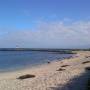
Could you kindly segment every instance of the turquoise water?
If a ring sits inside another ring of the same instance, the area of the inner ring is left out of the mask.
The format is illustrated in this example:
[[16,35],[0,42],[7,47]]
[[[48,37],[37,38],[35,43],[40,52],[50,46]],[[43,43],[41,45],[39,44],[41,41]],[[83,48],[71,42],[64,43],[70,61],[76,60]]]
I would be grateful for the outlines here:
[[72,54],[61,54],[49,52],[45,52],[35,51],[0,51],[0,72],[10,71],[14,70],[18,70],[19,69],[29,67],[27,66],[31,67],[35,65],[35,66],[38,65],[45,63],[47,63],[47,61],[53,61],[53,60],[66,58],[72,56]]

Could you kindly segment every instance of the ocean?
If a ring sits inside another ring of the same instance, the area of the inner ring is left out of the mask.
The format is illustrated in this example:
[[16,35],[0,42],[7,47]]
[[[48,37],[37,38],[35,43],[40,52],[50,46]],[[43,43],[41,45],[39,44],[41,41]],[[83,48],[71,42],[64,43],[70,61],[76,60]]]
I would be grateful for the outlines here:
[[18,70],[23,68],[32,67],[38,65],[44,64],[48,62],[49,61],[50,61],[59,60],[57,59],[61,60],[65,58],[69,58],[68,57],[72,56],[72,54],[61,54],[53,52],[49,52],[35,51],[0,51],[0,72],[5,72],[9,71]]

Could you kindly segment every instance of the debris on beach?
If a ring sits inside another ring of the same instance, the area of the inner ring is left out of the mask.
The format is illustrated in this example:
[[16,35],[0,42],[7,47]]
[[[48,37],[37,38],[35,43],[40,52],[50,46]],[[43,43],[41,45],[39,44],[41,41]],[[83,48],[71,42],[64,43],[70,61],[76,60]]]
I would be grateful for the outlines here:
[[85,56],[85,58],[89,58],[90,56]]
[[60,69],[56,70],[57,71],[64,71],[66,69],[58,68]]
[[50,61],[46,62],[49,64],[50,64]]
[[60,67],[66,67],[70,65],[68,65],[63,65]]

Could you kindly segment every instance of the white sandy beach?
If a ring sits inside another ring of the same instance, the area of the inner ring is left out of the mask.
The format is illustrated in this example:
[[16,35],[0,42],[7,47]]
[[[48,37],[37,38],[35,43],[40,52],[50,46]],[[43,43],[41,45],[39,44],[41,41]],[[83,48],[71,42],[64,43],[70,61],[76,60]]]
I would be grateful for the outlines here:
[[[88,51],[79,51],[77,54],[78,57],[70,58],[72,59],[67,59],[60,61],[55,61],[48,64],[43,65],[32,68],[31,69],[29,68],[26,69],[13,72],[1,73],[0,74],[0,90],[84,90],[84,84],[86,79],[89,76],[83,75],[85,72],[85,67],[90,66],[90,62],[88,63],[82,64],[82,62],[86,61],[90,61],[90,57],[86,58],[86,56],[90,56],[90,52]],[[17,79],[20,75],[21,76],[27,74],[32,74],[36,76],[35,78],[29,78],[21,80]],[[74,78],[75,78],[78,77],[76,82],[78,83],[76,84],[73,83]],[[80,75],[81,77],[82,75],[86,77],[86,78],[83,79],[81,78],[79,79]],[[66,70],[60,71],[56,71],[60,68],[64,69]],[[65,67],[60,67],[63,65],[69,65]],[[69,82],[72,81],[72,83]],[[69,85],[67,84],[70,83]],[[72,85],[73,84],[75,85]]]

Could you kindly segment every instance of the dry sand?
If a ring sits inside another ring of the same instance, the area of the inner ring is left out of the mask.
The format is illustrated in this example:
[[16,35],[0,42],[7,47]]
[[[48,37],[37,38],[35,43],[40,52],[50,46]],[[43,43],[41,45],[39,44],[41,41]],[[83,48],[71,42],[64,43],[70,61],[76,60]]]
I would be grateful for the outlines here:
[[[90,61],[90,57],[87,58],[87,56],[90,56],[90,52],[88,51],[79,51],[76,56],[78,56],[70,59],[66,59],[61,61],[55,61],[48,64],[43,65],[32,68],[29,68],[22,70],[11,72],[4,73],[0,73],[0,90],[84,90],[85,82],[88,76],[88,73],[86,73],[85,68],[85,67],[90,66],[90,63],[88,63],[82,64],[82,62],[86,61]],[[32,74],[36,76],[35,78],[30,78],[21,80],[17,79],[20,75],[21,76],[27,74]],[[58,69],[59,69],[61,68],[66,70],[58,71]],[[60,67],[63,65],[70,65],[65,67]]]

